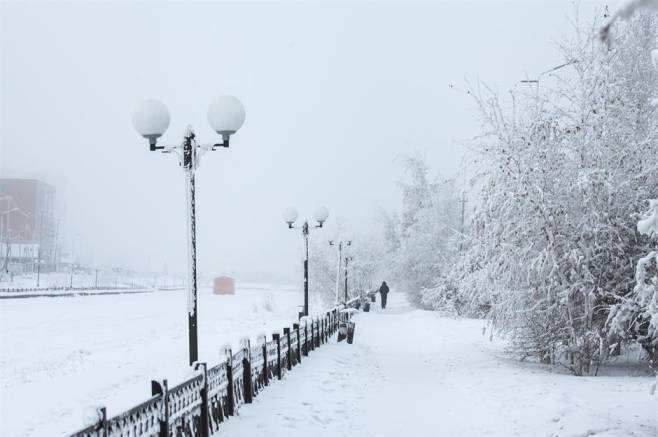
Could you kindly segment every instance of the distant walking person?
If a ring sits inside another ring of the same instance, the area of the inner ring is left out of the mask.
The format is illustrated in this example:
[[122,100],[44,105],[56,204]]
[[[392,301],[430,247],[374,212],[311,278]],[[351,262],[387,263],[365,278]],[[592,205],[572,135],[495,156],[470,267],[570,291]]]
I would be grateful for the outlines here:
[[381,305],[382,309],[385,309],[387,301],[387,295],[389,292],[389,288],[384,280],[381,285],[379,290],[381,298]]

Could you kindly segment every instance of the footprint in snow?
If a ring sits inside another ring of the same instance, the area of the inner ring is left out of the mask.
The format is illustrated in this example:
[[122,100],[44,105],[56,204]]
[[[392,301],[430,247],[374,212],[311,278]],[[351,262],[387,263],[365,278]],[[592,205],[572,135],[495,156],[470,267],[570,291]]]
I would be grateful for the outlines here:
[[323,425],[325,425],[329,423],[331,421],[327,419],[323,419],[318,415],[316,414],[311,417],[315,420],[315,421]]

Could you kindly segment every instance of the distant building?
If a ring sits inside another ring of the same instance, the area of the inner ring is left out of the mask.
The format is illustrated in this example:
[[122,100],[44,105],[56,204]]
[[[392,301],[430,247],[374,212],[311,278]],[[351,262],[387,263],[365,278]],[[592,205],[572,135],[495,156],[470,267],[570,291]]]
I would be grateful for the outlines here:
[[225,276],[221,276],[214,279],[214,294],[226,295],[229,294],[235,294],[235,281],[233,278]]
[[30,179],[20,179],[0,178],[0,267],[7,269],[9,265],[19,265],[23,271],[33,270],[40,258],[42,265],[52,267],[56,261],[56,236],[54,208],[55,189],[50,185],[38,180]]

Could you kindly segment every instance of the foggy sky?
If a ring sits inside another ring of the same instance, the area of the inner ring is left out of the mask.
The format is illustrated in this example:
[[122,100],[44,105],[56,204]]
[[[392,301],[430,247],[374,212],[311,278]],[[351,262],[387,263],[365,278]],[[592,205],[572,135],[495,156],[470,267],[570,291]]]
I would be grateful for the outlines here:
[[[162,142],[178,143],[187,124],[193,125],[201,142],[217,140],[206,121],[207,106],[216,95],[233,94],[243,101],[248,118],[229,148],[205,155],[197,174],[199,268],[210,276],[227,272],[247,277],[254,273],[291,277],[297,270],[302,236],[287,229],[280,217],[284,207],[294,206],[309,219],[318,204],[330,209],[330,223],[358,233],[376,228],[381,210],[398,207],[401,171],[395,157],[424,150],[434,169],[449,177],[457,171],[463,154],[462,143],[480,132],[473,101],[448,87],[481,80],[503,92],[524,79],[561,63],[554,43],[571,27],[572,1],[475,1],[471,2],[199,2],[152,3],[0,2],[0,175],[42,179],[54,185],[65,240],[73,239],[81,262],[101,268],[116,265],[152,270],[185,271],[185,202],[183,174],[173,156],[149,152],[146,143],[131,127],[131,112],[143,98],[161,99],[171,111],[171,125]],[[587,21],[605,2],[581,3],[581,17]],[[311,238],[327,237],[316,231]]]

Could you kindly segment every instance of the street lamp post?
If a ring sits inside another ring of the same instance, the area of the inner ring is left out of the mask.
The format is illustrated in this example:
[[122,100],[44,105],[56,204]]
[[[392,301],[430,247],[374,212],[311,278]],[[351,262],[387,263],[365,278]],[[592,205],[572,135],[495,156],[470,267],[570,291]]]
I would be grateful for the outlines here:
[[[343,260],[342,256],[343,244],[347,247],[351,246],[352,242],[351,240],[342,241],[342,239],[336,243],[331,239],[328,244],[332,246],[337,246],[338,250],[337,277],[336,275],[336,302],[340,301],[339,300],[340,272],[341,265]],[[347,282],[347,275],[348,257],[345,257],[345,287],[344,291],[345,303],[348,299]]]
[[344,289],[345,301],[347,302],[349,297],[348,294],[348,266],[349,260],[350,262],[352,258],[350,256],[346,256],[345,259],[344,284]]
[[209,124],[222,138],[222,143],[197,143],[194,131],[191,126],[187,128],[181,143],[170,146],[161,146],[156,143],[168,127],[170,119],[169,112],[164,104],[156,100],[148,100],[142,103],[133,114],[133,124],[138,133],[149,141],[149,151],[155,151],[159,150],[165,153],[174,153],[179,158],[179,162],[184,171],[186,187],[188,254],[188,316],[189,338],[189,357],[190,365],[198,360],[197,279],[196,246],[195,176],[195,172],[199,164],[201,156],[209,151],[213,151],[221,147],[225,148],[229,147],[229,138],[243,125],[245,118],[245,111],[241,102],[233,96],[221,96],[212,102],[208,110],[207,116]]
[[[309,232],[311,228],[306,219],[300,227],[293,226],[298,217],[297,211],[293,208],[288,208],[283,215],[284,220],[288,225],[289,229],[300,229],[301,227],[305,248],[304,271],[304,303],[303,316],[308,316],[309,312],[308,272],[309,248]],[[318,224],[312,227],[316,229],[322,228],[324,223],[329,218],[329,211],[324,207],[319,207],[315,212],[314,217]]]

